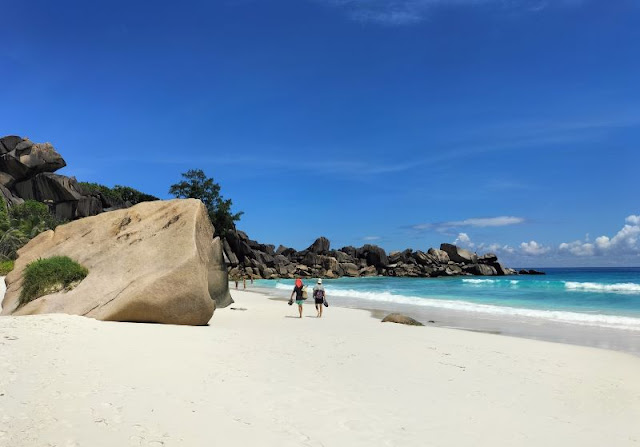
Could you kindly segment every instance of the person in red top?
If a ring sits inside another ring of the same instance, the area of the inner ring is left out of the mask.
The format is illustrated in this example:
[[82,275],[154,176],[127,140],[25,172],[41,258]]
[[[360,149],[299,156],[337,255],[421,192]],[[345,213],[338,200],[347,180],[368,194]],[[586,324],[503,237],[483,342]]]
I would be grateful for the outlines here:
[[295,280],[295,285],[290,298],[289,304],[292,304],[293,298],[295,293],[296,299],[296,303],[298,306],[299,313],[299,317],[302,318],[303,306],[304,299],[303,298],[303,289],[304,285],[301,279],[299,278]]

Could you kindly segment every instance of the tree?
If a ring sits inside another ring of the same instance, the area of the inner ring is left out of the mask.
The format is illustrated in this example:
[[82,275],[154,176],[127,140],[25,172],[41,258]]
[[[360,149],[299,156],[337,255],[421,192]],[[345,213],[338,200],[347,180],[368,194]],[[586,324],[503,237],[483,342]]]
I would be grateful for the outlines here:
[[199,170],[189,170],[185,173],[181,174],[184,180],[170,187],[169,192],[177,198],[193,198],[200,199],[207,208],[209,216],[217,234],[224,236],[228,231],[235,230],[235,226],[234,222],[239,220],[243,212],[232,214],[231,209],[232,203],[231,199],[224,199],[220,194],[220,185],[214,182],[214,178],[208,178],[203,171]]
[[160,200],[156,197],[142,192],[128,186],[116,185],[112,188],[100,184],[88,182],[77,182],[88,194],[102,194],[102,196],[113,201],[120,202],[129,202],[134,205],[142,202]]
[[51,215],[48,208],[45,204],[32,200],[28,200],[21,204],[12,206],[8,211],[5,200],[0,197],[0,260],[14,260],[17,256],[17,250],[24,246],[28,241],[47,229],[53,229],[62,222]]
[[127,202],[127,201],[133,204],[137,204],[143,202],[160,200],[156,197],[139,191],[133,188],[126,186],[119,185],[115,185],[112,190],[122,201]]

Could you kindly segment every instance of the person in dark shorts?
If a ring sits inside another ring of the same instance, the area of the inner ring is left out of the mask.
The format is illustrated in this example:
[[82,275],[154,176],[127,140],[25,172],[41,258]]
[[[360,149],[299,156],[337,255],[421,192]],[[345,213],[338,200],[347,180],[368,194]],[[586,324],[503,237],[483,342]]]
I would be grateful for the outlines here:
[[295,285],[288,304],[292,304],[293,298],[295,294],[296,300],[296,304],[298,305],[299,315],[302,319],[303,305],[304,300],[303,297],[303,289],[304,285],[301,279],[299,278],[295,280]]
[[313,295],[315,303],[315,307],[317,311],[317,316],[318,318],[322,317],[324,300],[325,300],[325,292],[324,288],[322,284],[322,279],[318,279],[316,286],[314,286],[313,291]]

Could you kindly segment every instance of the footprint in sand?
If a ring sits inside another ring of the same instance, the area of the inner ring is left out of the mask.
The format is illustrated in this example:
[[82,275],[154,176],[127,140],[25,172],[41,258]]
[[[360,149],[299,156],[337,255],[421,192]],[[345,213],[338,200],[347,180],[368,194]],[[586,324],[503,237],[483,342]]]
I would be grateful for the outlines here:
[[[149,430],[145,427],[139,424],[136,424],[132,427],[139,432],[139,435],[133,435],[129,437],[129,445],[137,447],[161,447],[165,445],[164,441],[159,440],[157,439],[147,440],[146,437],[152,437],[157,438],[158,436],[149,433]],[[168,436],[166,433],[164,436]]]

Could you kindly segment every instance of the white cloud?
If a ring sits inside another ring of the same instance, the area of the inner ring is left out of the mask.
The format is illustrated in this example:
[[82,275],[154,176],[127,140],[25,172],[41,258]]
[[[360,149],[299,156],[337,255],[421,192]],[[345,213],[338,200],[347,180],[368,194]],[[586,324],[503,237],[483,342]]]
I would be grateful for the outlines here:
[[494,243],[488,244],[484,243],[480,243],[477,247],[478,251],[486,252],[499,253],[504,253],[512,254],[516,251],[514,248],[508,245],[504,244]]
[[493,252],[501,251],[502,247],[500,244],[495,243],[489,244],[482,243],[478,245],[478,250]]
[[[490,5],[505,11],[513,11],[529,13],[540,12],[549,6],[550,0],[419,0],[315,0],[342,8],[355,20],[394,26],[413,24],[423,21],[436,8],[456,6],[461,7],[476,7],[484,5]],[[555,0],[553,6],[578,4],[579,0]]]
[[586,242],[575,241],[570,243],[563,243],[559,245],[559,250],[567,252],[577,256],[590,256],[594,254],[594,244]]
[[480,218],[471,218],[460,221],[444,222],[441,226],[454,227],[468,226],[475,227],[497,227],[518,224],[525,222],[525,218],[510,216],[498,216],[500,217]]
[[511,254],[513,254],[515,251],[516,250],[512,247],[508,245],[504,245],[501,249],[501,251]]
[[470,218],[458,221],[451,221],[435,223],[426,223],[414,225],[411,228],[418,231],[433,230],[441,232],[445,232],[453,228],[468,227],[478,227],[482,228],[487,227],[499,227],[520,224],[526,222],[525,218],[512,216],[499,216],[497,217],[475,218]]
[[457,237],[452,244],[457,245],[464,247],[473,248],[475,245],[471,240],[467,233],[459,233]]
[[566,252],[578,256],[599,256],[611,254],[624,255],[640,255],[640,215],[630,215],[625,220],[626,224],[612,237],[604,235],[596,238],[592,244],[587,237],[584,241],[578,240],[566,243],[561,243],[558,248],[560,252]]
[[381,237],[379,236],[366,236],[362,238],[362,239],[366,241],[376,241],[381,239]]
[[545,254],[549,252],[551,248],[540,244],[533,240],[529,242],[522,242],[520,245],[520,249],[523,254],[529,256],[537,256]]
[[[624,226],[612,236],[602,235],[592,240],[589,234],[586,234],[584,240],[578,240],[571,242],[564,242],[558,245],[557,248],[532,240],[528,242],[523,242],[517,247],[497,243],[473,242],[468,233],[464,232],[459,232],[453,243],[463,247],[476,250],[480,253],[492,252],[500,255],[525,256],[530,257],[547,255],[551,258],[558,259],[558,255],[568,255],[576,257],[585,258],[600,256],[607,256],[618,261],[631,257],[636,261],[640,255],[640,214],[626,217]],[[464,222],[473,221],[473,219],[468,219]]]
[[629,215],[625,220],[626,223],[632,225],[640,225],[640,215]]

